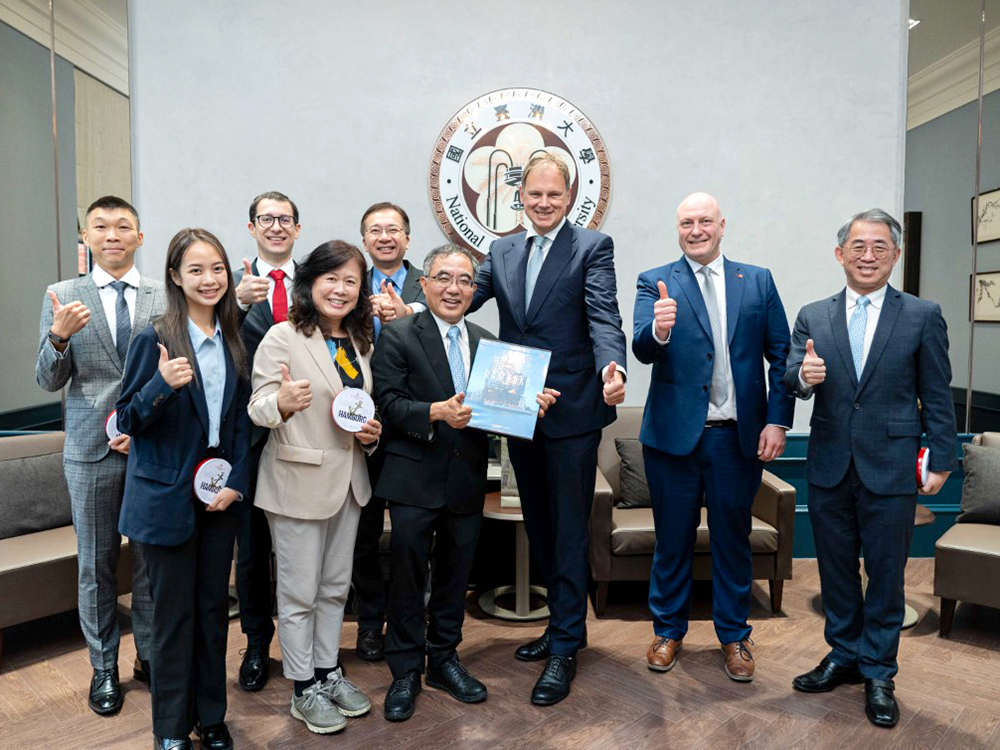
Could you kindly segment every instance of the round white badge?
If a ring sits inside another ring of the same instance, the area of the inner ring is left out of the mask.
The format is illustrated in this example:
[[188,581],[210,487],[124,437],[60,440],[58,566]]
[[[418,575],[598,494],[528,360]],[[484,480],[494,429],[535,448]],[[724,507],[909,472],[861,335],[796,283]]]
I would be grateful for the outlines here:
[[346,388],[335,397],[332,407],[332,415],[336,425],[349,432],[359,432],[367,421],[375,416],[375,405],[373,400],[364,390],[356,388]]
[[106,434],[109,440],[112,440],[122,435],[117,426],[117,413],[115,409],[107,416],[105,428]]
[[918,453],[916,468],[916,478],[919,486],[921,487],[927,483],[929,476],[929,467],[930,453],[928,447],[922,447]]
[[229,462],[220,458],[208,458],[199,463],[195,470],[193,487],[196,498],[207,505],[212,503],[218,494],[225,486],[232,468]]

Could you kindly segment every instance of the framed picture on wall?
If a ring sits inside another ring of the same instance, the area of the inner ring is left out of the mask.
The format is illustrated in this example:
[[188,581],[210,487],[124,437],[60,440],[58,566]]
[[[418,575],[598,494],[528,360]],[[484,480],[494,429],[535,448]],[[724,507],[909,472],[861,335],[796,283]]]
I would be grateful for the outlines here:
[[[979,202],[979,215],[978,219],[979,227],[978,241],[980,244],[1000,239],[1000,187],[991,191],[980,193]],[[974,234],[976,221],[975,212],[975,196],[971,203],[972,228]]]
[[975,322],[985,322],[1000,323],[1000,271],[976,273],[971,279],[970,314],[974,316]]

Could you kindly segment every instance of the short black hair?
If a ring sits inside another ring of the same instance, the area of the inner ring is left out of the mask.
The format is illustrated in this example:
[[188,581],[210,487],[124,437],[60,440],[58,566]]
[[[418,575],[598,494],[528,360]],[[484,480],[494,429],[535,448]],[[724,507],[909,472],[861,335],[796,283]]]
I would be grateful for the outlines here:
[[360,230],[363,237],[365,233],[365,223],[367,218],[373,213],[384,210],[394,210],[399,214],[402,220],[404,233],[409,237],[410,231],[410,225],[409,218],[405,210],[396,204],[389,202],[381,202],[373,204],[364,213],[361,220]]
[[293,218],[295,225],[299,224],[299,212],[297,206],[289,197],[282,193],[277,191],[267,191],[254,198],[249,209],[249,219],[251,223],[255,222],[257,215],[257,209],[260,202],[266,199],[282,202],[286,202],[292,206]]
[[126,210],[132,214],[136,222],[136,228],[139,229],[139,218],[136,209],[127,201],[119,197],[111,195],[106,195],[94,201],[87,209],[85,215],[85,221],[89,214],[97,209],[116,210]]

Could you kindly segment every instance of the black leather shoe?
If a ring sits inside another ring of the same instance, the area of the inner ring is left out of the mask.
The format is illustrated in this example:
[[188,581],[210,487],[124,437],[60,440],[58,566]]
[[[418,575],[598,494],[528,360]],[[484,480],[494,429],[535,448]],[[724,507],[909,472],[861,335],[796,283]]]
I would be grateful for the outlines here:
[[384,656],[384,637],[381,631],[369,629],[359,629],[356,647],[356,654],[360,659],[371,662],[375,662],[383,660]]
[[894,727],[898,722],[900,715],[898,705],[894,697],[894,682],[890,680],[867,679],[864,681],[866,697],[865,713],[870,722],[877,726],[889,728]]
[[403,721],[409,719],[414,712],[416,697],[422,689],[420,672],[412,671],[401,678],[393,681],[388,690],[384,703],[384,717],[390,721]]
[[825,657],[818,666],[809,672],[794,678],[792,684],[794,689],[804,692],[813,693],[827,692],[843,684],[861,684],[864,680],[856,666],[844,667],[836,664]]
[[466,703],[476,703],[484,701],[487,697],[487,687],[471,675],[453,654],[449,659],[435,667],[428,665],[426,676],[426,684],[431,687],[445,690],[457,700]]
[[165,738],[161,738],[154,735],[154,741],[153,746],[154,750],[193,750],[193,746],[189,738],[177,739]]
[[150,685],[150,664],[148,660],[143,660],[136,656],[133,667],[133,675],[134,679],[147,685]]
[[197,730],[201,743],[202,750],[233,750],[233,741],[225,722],[216,724],[205,727],[198,726]]
[[239,672],[239,685],[244,691],[253,692],[261,690],[267,683],[269,676],[269,646],[249,644],[245,650]]
[[538,705],[553,705],[561,701],[569,695],[571,682],[575,676],[576,670],[576,658],[557,655],[550,655],[548,659],[546,666],[534,687],[531,696],[531,703]]
[[103,716],[116,714],[121,708],[123,704],[123,695],[120,687],[118,670],[117,666],[113,668],[100,670],[95,669],[91,683],[88,702],[91,709],[96,713]]
[[[518,660],[525,661],[541,661],[549,658],[550,654],[550,638],[547,630],[542,636],[517,648],[515,652],[515,656]],[[584,628],[582,639],[578,647],[580,649],[587,647],[587,629]]]

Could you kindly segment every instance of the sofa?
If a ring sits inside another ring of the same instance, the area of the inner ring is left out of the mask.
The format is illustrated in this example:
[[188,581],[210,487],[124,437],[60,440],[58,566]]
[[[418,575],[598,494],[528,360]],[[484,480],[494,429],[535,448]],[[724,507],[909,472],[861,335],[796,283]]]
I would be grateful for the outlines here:
[[939,636],[945,638],[950,635],[957,601],[963,601],[1000,609],[1000,491],[1000,432],[986,432],[974,437],[971,446],[964,446],[965,458],[964,465],[965,477],[962,494],[962,510],[953,526],[944,533],[935,546],[934,595],[941,598]]
[[[71,518],[70,500],[63,472],[62,457],[64,432],[0,437],[0,659],[2,659],[3,629],[39,618],[74,609],[77,605],[77,545]],[[123,538],[117,576],[119,595],[131,592],[132,582],[132,557],[128,549],[128,541]]]
[[[604,612],[609,584],[614,581],[640,581],[649,579],[655,540],[652,510],[648,507],[623,507],[622,460],[616,445],[616,438],[637,441],[644,407],[619,407],[617,420],[604,429],[598,452],[598,473],[590,525],[590,569],[594,585],[594,610],[599,617]],[[796,496],[794,487],[765,470],[762,483],[753,504],[750,540],[753,557],[753,579],[768,580],[771,610],[780,613],[784,581],[792,578],[792,553]],[[707,514],[703,507],[694,550],[693,572],[695,580],[711,580],[711,563]]]

